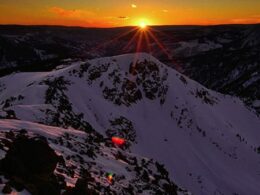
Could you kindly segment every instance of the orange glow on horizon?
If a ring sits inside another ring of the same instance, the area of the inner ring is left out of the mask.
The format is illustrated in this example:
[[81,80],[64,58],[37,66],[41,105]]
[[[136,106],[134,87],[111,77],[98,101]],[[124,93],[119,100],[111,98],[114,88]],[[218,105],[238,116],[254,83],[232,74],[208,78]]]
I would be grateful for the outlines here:
[[148,26],[159,25],[205,25],[228,24],[234,24],[238,23],[243,24],[260,23],[260,1],[250,0],[245,1],[240,0],[233,2],[228,0],[210,1],[180,0],[169,0],[161,1],[151,0],[128,3],[125,1],[120,1],[114,0],[101,2],[97,1],[95,2],[88,0],[77,0],[69,2],[65,2],[56,0],[50,1],[26,0],[17,2],[9,1],[3,1],[0,5],[0,24],[16,24],[39,25],[59,25],[72,26],[95,27],[108,27],[131,26],[141,26],[144,28],[147,24]]

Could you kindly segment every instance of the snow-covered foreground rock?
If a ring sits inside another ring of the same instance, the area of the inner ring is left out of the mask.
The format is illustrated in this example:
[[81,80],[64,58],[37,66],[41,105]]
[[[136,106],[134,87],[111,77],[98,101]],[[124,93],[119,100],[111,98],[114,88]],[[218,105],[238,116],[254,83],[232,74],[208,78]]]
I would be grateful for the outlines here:
[[[8,131],[14,131],[13,139],[15,140],[21,129],[25,129],[28,137],[42,136],[46,137],[49,144],[57,154],[63,156],[64,163],[59,163],[54,174],[63,175],[67,186],[74,186],[78,178],[82,178],[82,170],[88,171],[94,179],[89,186],[104,194],[109,192],[117,194],[176,194],[176,192],[184,194],[191,193],[197,195],[225,194],[254,195],[260,194],[259,184],[260,180],[260,121],[256,115],[245,107],[242,101],[237,98],[223,95],[207,89],[196,82],[189,79],[172,69],[167,67],[148,54],[138,53],[74,63],[67,67],[50,72],[30,73],[17,73],[0,78],[0,101],[1,105],[0,118],[0,125],[1,139],[11,141]],[[126,139],[126,144],[120,148],[112,144],[111,139],[112,135]],[[113,173],[113,183],[107,180],[107,173]],[[8,149],[7,145],[3,144],[2,159]]]

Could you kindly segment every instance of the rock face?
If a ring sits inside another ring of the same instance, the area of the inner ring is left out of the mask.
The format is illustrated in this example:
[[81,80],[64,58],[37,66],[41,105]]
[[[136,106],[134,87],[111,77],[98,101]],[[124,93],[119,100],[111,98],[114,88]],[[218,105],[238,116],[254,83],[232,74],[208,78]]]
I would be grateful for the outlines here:
[[44,195],[51,194],[60,194],[60,189],[58,181],[56,177],[53,173],[59,160],[59,158],[53,149],[49,147],[49,146],[45,138],[28,138],[25,136],[18,136],[13,142],[4,159],[1,160],[1,170],[7,178],[10,178],[10,185],[15,188],[19,191],[25,188],[31,193],[34,194]]
[[83,177],[78,179],[76,183],[74,188],[70,188],[66,190],[66,192],[62,195],[85,195],[83,194],[90,195],[97,195],[99,194],[95,191],[90,189],[89,187],[89,183],[93,182],[94,180],[88,172],[85,172]]
[[51,175],[56,167],[58,161],[58,157],[55,153],[53,149],[49,147],[46,140],[44,138],[36,139],[29,139],[25,137],[18,137],[13,143],[12,147],[11,147],[6,156],[3,160],[3,166],[7,173],[14,174],[18,176],[22,176],[41,175],[47,175],[45,176]]

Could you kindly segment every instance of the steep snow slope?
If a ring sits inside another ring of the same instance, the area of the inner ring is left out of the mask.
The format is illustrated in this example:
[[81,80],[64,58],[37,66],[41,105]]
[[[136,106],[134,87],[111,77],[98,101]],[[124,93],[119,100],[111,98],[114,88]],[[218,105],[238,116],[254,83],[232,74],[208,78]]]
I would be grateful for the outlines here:
[[[203,195],[218,194],[260,194],[258,184],[260,180],[259,170],[260,134],[260,120],[256,115],[245,107],[242,101],[237,98],[223,95],[207,89],[196,82],[189,79],[172,69],[167,67],[148,54],[138,53],[97,59],[84,62],[77,62],[68,67],[50,72],[40,73],[19,73],[0,78],[0,100],[2,109],[1,114],[2,118],[15,118],[26,121],[65,128],[71,128],[88,132],[95,132],[109,138],[116,135],[126,139],[127,143],[123,150],[135,154],[153,159],[165,165],[171,179],[178,185],[195,194]],[[106,162],[110,168],[114,164]],[[67,131],[74,133],[76,131],[68,129]],[[128,177],[127,173],[120,173]],[[94,161],[100,162],[98,158]],[[105,166],[104,162],[101,167]]]

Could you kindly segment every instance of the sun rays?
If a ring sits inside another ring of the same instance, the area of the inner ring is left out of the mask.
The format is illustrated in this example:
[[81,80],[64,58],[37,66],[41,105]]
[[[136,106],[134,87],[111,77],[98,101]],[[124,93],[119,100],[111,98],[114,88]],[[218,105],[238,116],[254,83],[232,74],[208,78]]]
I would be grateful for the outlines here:
[[[129,53],[136,53],[137,56],[139,52],[144,52],[155,55],[163,55],[165,60],[175,66],[176,70],[180,68],[178,64],[173,60],[172,54],[165,44],[165,40],[172,40],[172,36],[171,36],[165,32],[161,31],[160,28],[153,27],[148,25],[146,20],[139,20],[137,25],[125,31],[118,34],[107,41],[105,41],[101,44],[98,45],[94,48],[92,50],[106,49],[108,47],[114,46],[118,47],[117,43],[120,43],[120,54]],[[156,54],[154,53],[156,50]]]

